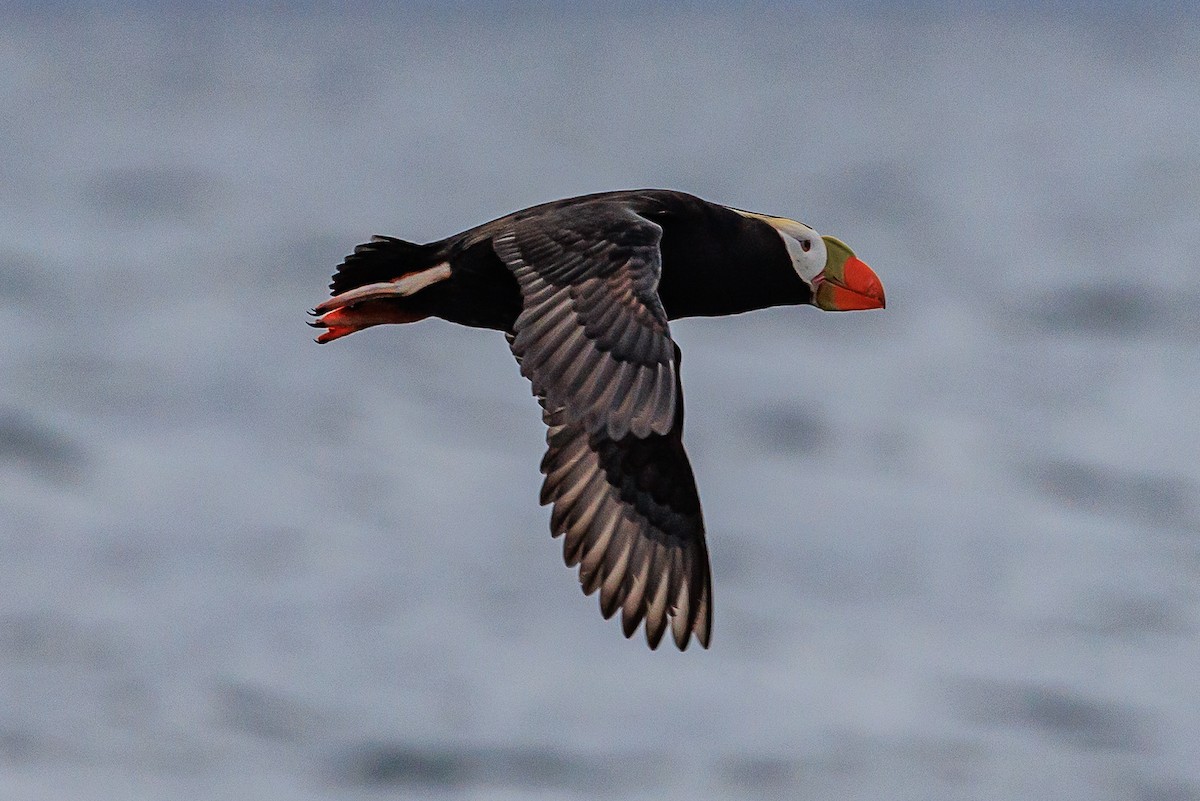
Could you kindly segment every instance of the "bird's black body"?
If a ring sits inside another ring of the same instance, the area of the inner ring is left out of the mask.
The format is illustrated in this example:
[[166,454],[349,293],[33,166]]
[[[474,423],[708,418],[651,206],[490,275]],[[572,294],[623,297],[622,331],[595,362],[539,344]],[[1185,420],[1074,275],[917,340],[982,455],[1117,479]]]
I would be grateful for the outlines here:
[[551,202],[520,211],[425,246],[380,236],[356,248],[334,274],[331,299],[317,306],[322,343],[379,323],[410,322],[433,316],[464,325],[502,331],[541,404],[548,431],[541,502],[552,505],[551,532],[564,538],[564,560],[579,567],[584,592],[600,591],[601,611],[608,618],[620,608],[626,637],[644,621],[648,643],[656,648],[668,624],[681,650],[693,633],[707,647],[711,630],[711,584],[699,496],[682,440],[684,410],[679,372],[680,350],[670,338],[668,320],[683,317],[725,315],[778,305],[813,302],[813,284],[800,277],[777,223],[801,224],[730,209],[677,191],[645,190],[598,194]]
[[662,273],[657,290],[668,319],[726,315],[775,306],[808,303],[812,289],[796,275],[778,232],[765,222],[684,193],[665,190],[611,192],[555,201],[526,209],[425,246],[384,237],[362,246],[340,266],[331,286],[334,294],[447,261],[453,270],[450,280],[431,287],[405,305],[462,325],[510,332],[522,306],[517,282],[491,246],[488,237],[509,223],[569,212],[581,217],[620,204],[662,228],[660,245]]

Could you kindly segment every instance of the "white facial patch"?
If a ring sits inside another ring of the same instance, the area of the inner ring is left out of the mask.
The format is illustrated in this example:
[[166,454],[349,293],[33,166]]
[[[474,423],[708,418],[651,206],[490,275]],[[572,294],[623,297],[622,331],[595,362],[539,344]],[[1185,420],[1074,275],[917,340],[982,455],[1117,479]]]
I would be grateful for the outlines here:
[[800,277],[812,287],[818,274],[824,270],[827,258],[826,243],[816,231],[801,223],[786,220],[782,222],[791,223],[793,227],[791,231],[781,226],[776,226],[792,259],[794,269]]

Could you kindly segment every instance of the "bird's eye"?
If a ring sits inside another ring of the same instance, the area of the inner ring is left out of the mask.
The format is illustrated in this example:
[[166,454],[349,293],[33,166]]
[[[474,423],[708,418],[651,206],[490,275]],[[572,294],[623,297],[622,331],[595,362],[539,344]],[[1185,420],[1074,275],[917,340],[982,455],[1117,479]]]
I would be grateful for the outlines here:
[[806,252],[810,251],[812,244],[811,239],[804,239],[800,241],[800,244],[802,251]]

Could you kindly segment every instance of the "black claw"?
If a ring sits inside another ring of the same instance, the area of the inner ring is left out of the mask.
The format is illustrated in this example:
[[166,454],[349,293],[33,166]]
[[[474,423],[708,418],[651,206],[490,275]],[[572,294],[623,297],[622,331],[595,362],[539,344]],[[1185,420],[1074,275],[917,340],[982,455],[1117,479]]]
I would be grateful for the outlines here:
[[328,326],[324,323],[320,321],[305,321],[307,325],[311,327],[318,328],[327,328]]
[[311,316],[317,316],[317,311],[314,309],[310,309],[306,312]]

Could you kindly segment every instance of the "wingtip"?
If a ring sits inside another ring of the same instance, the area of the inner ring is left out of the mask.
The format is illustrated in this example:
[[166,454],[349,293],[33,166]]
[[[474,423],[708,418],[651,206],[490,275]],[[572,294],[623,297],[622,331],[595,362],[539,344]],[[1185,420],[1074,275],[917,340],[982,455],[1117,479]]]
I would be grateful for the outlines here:
[[[616,593],[608,593],[607,596],[602,589],[600,600],[600,609],[603,617],[606,621],[612,618],[620,607],[620,596]],[[628,633],[624,635],[629,638],[632,633]]]
[[696,625],[693,629],[696,639],[705,650],[709,649],[711,640],[711,627],[712,625],[711,616],[706,614],[701,620],[697,620]]
[[652,627],[648,620],[645,629],[647,643],[652,651],[657,650],[662,641],[665,630],[665,625],[661,624]]

